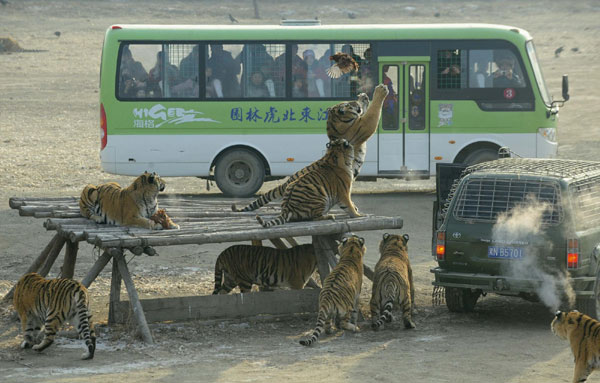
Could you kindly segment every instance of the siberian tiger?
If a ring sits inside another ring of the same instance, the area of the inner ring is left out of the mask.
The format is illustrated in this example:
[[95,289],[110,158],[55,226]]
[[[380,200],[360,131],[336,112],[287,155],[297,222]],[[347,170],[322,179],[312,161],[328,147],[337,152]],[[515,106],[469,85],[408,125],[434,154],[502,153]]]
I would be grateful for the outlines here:
[[575,364],[573,382],[585,382],[590,374],[595,370],[600,369],[600,322],[584,314],[577,311],[564,312],[558,311],[555,316],[551,324],[552,332],[557,336],[565,340],[569,341],[575,360]]
[[369,105],[369,99],[367,95],[363,93],[358,96],[358,101],[342,102],[332,107],[328,108],[328,115],[326,132],[330,140],[338,138],[343,138],[349,141],[354,147],[354,160],[352,169],[354,178],[357,177],[364,162],[366,154],[367,140],[376,132],[381,114],[382,106],[385,99],[389,92],[388,88],[385,85],[381,84],[375,88],[372,101]]
[[[85,340],[87,351],[82,355],[82,359],[93,359],[96,346],[96,340],[89,310],[89,302],[87,289],[79,282],[74,280],[65,278],[48,280],[36,273],[29,273],[22,276],[16,285],[13,300],[13,304],[19,315],[24,335],[24,339],[20,348],[28,348],[33,346],[34,350],[40,352],[52,344],[58,331],[65,321],[70,321],[76,328],[81,338]],[[44,327],[44,337],[41,343],[34,345],[35,338],[43,325]]]
[[281,215],[270,221],[264,221],[258,214],[256,218],[263,227],[279,225],[292,221],[332,219],[334,217],[326,213],[335,205],[339,203],[341,207],[347,209],[350,217],[360,217],[358,210],[351,200],[352,172],[353,147],[344,139],[336,139],[327,144],[328,150],[319,165],[288,185],[285,191],[281,207]]
[[359,298],[362,284],[363,268],[363,258],[366,251],[363,238],[353,236],[349,238],[344,238],[338,248],[340,258],[338,263],[324,280],[322,289],[319,295],[319,310],[316,327],[310,337],[300,340],[300,345],[309,346],[317,341],[324,329],[327,333],[331,332],[332,323],[335,319],[336,327],[355,332],[359,330],[356,324],[359,306]]
[[407,251],[408,234],[401,235],[393,235],[385,233],[379,246],[380,258],[375,267],[370,307],[372,320],[372,329],[377,330],[383,327],[384,322],[391,322],[393,318],[392,313],[394,304],[398,304],[402,309],[402,315],[405,328],[416,328],[412,318],[412,307],[414,300],[414,290],[412,272]]
[[[165,182],[155,173],[145,172],[135,179],[131,185],[125,188],[114,182],[103,184],[98,186],[89,184],[83,190],[79,202],[80,210],[82,215],[99,223],[126,225],[158,230],[162,229],[162,225],[150,219],[158,210],[158,193],[165,189]],[[172,228],[180,228],[175,224]]]
[[228,293],[238,285],[242,293],[250,292],[253,284],[258,285],[263,290],[269,290],[275,288],[288,287],[292,289],[302,289],[313,273],[316,268],[316,259],[313,244],[303,244],[287,249],[278,249],[269,247],[246,245],[236,245],[228,247],[218,256],[215,266],[215,287],[212,294]]
[[[328,108],[327,133],[329,139],[344,138],[354,146],[353,178],[357,176],[366,156],[366,141],[373,135],[377,128],[383,102],[389,91],[384,85],[379,85],[375,89],[373,102],[369,105],[369,97],[363,93],[358,96],[358,101],[344,102]],[[288,185],[303,175],[319,167],[322,158],[297,172],[288,178],[285,182],[263,194],[254,201],[242,209],[238,209],[234,203],[231,210],[239,212],[253,211],[269,203],[282,197]]]

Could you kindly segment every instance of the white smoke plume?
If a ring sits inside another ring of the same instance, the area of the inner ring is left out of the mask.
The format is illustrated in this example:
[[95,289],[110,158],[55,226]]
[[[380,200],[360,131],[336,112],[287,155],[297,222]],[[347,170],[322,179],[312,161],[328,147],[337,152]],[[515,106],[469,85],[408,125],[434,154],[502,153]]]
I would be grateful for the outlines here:
[[536,289],[536,293],[544,304],[553,312],[559,309],[561,302],[561,290],[565,291],[570,306],[574,303],[575,295],[573,290],[568,282],[566,272],[549,272],[541,267],[541,257],[552,251],[552,242],[545,242],[546,249],[540,247],[539,236],[543,234],[543,216],[546,211],[553,208],[549,203],[538,201],[533,195],[529,195],[522,204],[505,213],[499,215],[492,232],[494,242],[498,245],[523,247],[525,251],[524,258],[510,260],[506,271],[509,276],[518,279],[532,279],[541,281],[540,286]]

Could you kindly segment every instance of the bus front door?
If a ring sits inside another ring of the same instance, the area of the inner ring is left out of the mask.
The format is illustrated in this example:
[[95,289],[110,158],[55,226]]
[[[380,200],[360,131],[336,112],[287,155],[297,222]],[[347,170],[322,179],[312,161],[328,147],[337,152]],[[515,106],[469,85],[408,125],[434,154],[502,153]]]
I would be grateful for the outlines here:
[[427,79],[428,75],[428,62],[397,61],[393,62],[380,60],[380,82],[387,86],[390,92],[384,102],[378,133],[378,173],[382,175],[390,175],[428,177],[430,169],[429,150],[430,137],[428,109],[429,99]]

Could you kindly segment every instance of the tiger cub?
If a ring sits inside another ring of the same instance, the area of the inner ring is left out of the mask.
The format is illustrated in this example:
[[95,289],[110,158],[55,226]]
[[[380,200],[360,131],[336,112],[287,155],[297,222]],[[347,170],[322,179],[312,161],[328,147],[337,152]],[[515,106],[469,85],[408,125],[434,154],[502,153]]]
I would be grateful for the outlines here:
[[324,280],[322,289],[319,295],[319,310],[316,327],[310,337],[300,340],[300,345],[309,346],[317,341],[324,329],[327,333],[331,332],[332,323],[335,319],[336,327],[355,332],[359,330],[356,322],[358,313],[359,299],[362,284],[363,268],[363,258],[366,251],[363,237],[352,236],[348,238],[344,238],[338,248],[340,258],[338,263]]
[[[165,190],[165,182],[155,173],[145,172],[135,179],[131,185],[125,188],[114,182],[106,183],[98,186],[90,184],[83,189],[79,202],[81,214],[85,217],[93,220],[97,223],[115,224],[139,227],[158,230],[162,229],[162,225],[150,219],[158,210],[158,193]],[[175,229],[180,228],[174,224],[170,228]]]
[[278,249],[269,247],[246,245],[236,245],[228,247],[218,256],[215,266],[215,286],[212,294],[226,294],[239,285],[242,293],[250,292],[253,284],[259,285],[263,291],[275,288],[288,287],[292,289],[302,289],[316,269],[316,259],[313,244],[303,244],[287,249]]
[[263,227],[279,225],[292,221],[333,219],[333,216],[326,214],[332,207],[337,204],[346,209],[351,217],[357,217],[361,216],[351,199],[351,190],[353,181],[352,172],[353,147],[344,139],[336,139],[327,144],[328,151],[319,165],[288,185],[285,191],[281,206],[281,214],[277,217],[270,221],[264,221],[258,214],[256,218]]
[[555,316],[551,324],[552,332],[557,336],[565,340],[569,341],[575,360],[575,364],[573,382],[585,382],[590,374],[594,371],[600,368],[600,322],[584,314],[577,311],[564,312],[558,311]]
[[402,309],[402,316],[405,328],[416,328],[412,318],[412,307],[414,300],[414,288],[411,268],[407,251],[408,234],[401,235],[393,235],[386,233],[380,243],[379,249],[381,256],[375,267],[370,307],[372,320],[372,329],[377,330],[383,327],[384,322],[391,322],[393,318],[392,313],[394,304],[398,304]]
[[366,157],[367,141],[376,131],[379,123],[383,103],[389,92],[388,88],[384,84],[379,84],[374,90],[372,102],[369,105],[369,99],[367,95],[363,93],[358,96],[358,101],[342,102],[328,109],[328,116],[326,130],[329,139],[343,138],[349,141],[354,147],[354,156],[352,169],[354,178],[357,177]]
[[[52,344],[58,331],[65,321],[69,321],[76,327],[79,334],[85,341],[87,351],[82,355],[82,359],[93,359],[96,346],[96,339],[89,311],[89,301],[87,289],[80,282],[65,278],[48,280],[36,273],[29,273],[22,276],[15,287],[13,299],[13,304],[19,315],[24,335],[24,339],[20,348],[28,348],[33,346],[34,350],[40,352]],[[34,345],[34,341],[42,326],[44,326],[44,337],[41,343]]]

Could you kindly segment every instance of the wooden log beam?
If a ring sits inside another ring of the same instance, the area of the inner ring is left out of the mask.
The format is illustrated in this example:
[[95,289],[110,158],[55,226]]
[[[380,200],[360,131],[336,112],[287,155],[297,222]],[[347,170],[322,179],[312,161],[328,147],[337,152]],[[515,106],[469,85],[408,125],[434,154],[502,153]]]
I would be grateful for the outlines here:
[[113,257],[105,251],[96,261],[90,270],[81,282],[86,288],[90,286],[104,268],[110,260]]
[[[46,246],[34,261],[23,275],[29,273],[38,271],[43,262],[45,262],[50,252],[56,243],[61,237],[60,235],[56,234]],[[13,286],[6,295],[1,299],[5,302],[8,302],[13,298],[15,285]]]
[[122,279],[120,274],[118,264],[115,258],[113,258],[112,266],[111,283],[109,303],[109,309],[108,322],[109,324],[122,323],[124,318],[118,316],[118,307],[120,300],[120,295],[121,285]]
[[75,267],[78,250],[78,242],[73,242],[69,240],[66,243],[66,247],[63,265],[61,269],[61,274],[60,274],[62,278],[73,278]]
[[128,269],[122,253],[117,255],[113,255],[113,262],[116,261],[118,266],[118,270],[126,287],[130,301],[130,305],[137,323],[139,331],[144,342],[149,344],[153,344],[152,336],[148,326],[146,320],[141,303]]
[[313,236],[312,239],[313,247],[314,245],[315,256],[317,260],[317,267],[320,277],[321,281],[321,285],[323,285],[325,279],[330,271],[330,261],[329,263],[331,249],[328,244],[324,241],[323,236]]
[[61,251],[66,241],[65,237],[59,236],[57,240],[54,244],[47,257],[42,267],[39,272],[40,276],[46,277]]

